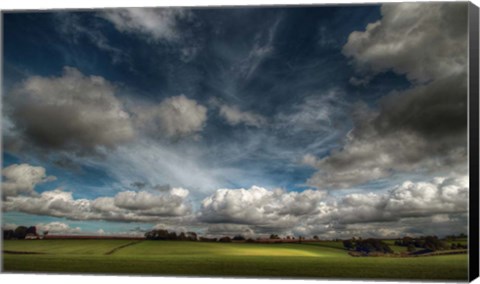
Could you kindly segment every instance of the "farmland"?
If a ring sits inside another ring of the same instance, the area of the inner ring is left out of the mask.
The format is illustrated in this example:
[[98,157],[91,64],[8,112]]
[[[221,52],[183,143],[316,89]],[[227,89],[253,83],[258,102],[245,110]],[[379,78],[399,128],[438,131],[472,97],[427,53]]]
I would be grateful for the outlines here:
[[[53,239],[51,240],[7,240],[3,242],[3,270],[10,272],[33,272],[68,273],[152,275],[175,275],[269,277],[330,278],[425,279],[466,280],[468,254],[444,255],[425,257],[352,257],[343,248],[341,242],[278,243],[272,244],[250,243],[223,243],[137,240],[94,240],[65,240]],[[401,251],[401,247],[392,247],[397,251]]]

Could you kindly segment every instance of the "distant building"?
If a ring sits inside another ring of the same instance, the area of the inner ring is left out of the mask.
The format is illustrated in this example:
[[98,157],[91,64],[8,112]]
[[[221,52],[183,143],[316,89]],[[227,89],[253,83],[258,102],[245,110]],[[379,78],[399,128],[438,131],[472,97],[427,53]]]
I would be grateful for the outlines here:
[[37,235],[32,233],[28,233],[25,237],[26,240],[31,240],[38,239],[38,236]]

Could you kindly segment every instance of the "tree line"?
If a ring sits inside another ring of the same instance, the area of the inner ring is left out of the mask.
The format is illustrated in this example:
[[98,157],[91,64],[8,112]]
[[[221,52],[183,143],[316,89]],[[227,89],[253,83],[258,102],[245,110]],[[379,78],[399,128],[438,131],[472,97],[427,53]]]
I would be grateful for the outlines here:
[[[436,236],[422,236],[415,238],[406,236],[400,239],[394,240],[394,245],[397,246],[407,247],[407,252],[410,254],[420,254],[444,250],[461,249],[467,249],[469,245],[465,244],[452,242],[452,239],[455,240],[460,238],[463,239],[467,236],[461,233],[458,237],[453,238],[452,236],[448,236],[443,239],[441,239]],[[392,254],[394,252],[387,243],[380,239],[370,238],[366,239],[358,238],[351,238],[353,239],[342,240],[344,248],[350,251],[365,255],[382,253],[380,254]]]
[[[423,236],[416,238],[412,238],[407,236],[403,238],[395,240],[394,244],[398,246],[402,246],[407,247],[408,252],[414,252],[420,250],[425,250],[433,252],[433,251],[455,249],[467,249],[469,245],[458,243],[452,243],[450,244],[446,241],[452,241],[451,236],[448,236],[442,240],[435,236]],[[466,237],[465,235],[461,234],[462,236]]]
[[29,238],[36,239],[44,237],[48,234],[48,231],[46,231],[42,232],[42,236],[39,235],[35,226],[25,227],[27,226],[18,226],[15,230],[11,229],[4,229],[3,232],[3,239],[5,240],[18,239],[27,239]]

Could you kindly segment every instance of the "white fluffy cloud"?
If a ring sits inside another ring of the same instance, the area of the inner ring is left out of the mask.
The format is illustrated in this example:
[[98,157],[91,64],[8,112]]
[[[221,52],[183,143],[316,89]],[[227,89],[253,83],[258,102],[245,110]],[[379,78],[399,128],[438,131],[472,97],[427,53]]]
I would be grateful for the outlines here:
[[178,28],[178,20],[186,19],[191,16],[188,10],[183,9],[167,8],[124,8],[120,9],[113,9],[101,14],[102,17],[110,21],[119,32],[134,33],[140,33],[156,41],[161,40],[173,41],[178,39],[180,36]]
[[135,192],[130,191],[120,192],[115,197],[99,197],[93,200],[87,199],[74,199],[72,192],[68,192],[57,189],[49,191],[45,191],[36,196],[10,196],[3,203],[3,209],[6,211],[14,211],[32,214],[66,218],[73,220],[97,220],[134,222],[154,222],[163,220],[164,218],[177,217],[183,217],[191,213],[191,206],[187,198],[189,193],[187,189],[173,188],[169,192],[153,193],[143,191]]
[[134,111],[137,116],[137,125],[154,136],[179,138],[197,133],[202,130],[207,119],[207,108],[199,104],[195,100],[190,99],[183,95],[165,98],[159,105],[140,106],[134,107]]
[[311,190],[307,190],[302,192],[286,192],[279,189],[271,191],[261,187],[254,186],[249,189],[219,189],[212,195],[204,199],[200,211],[199,220],[209,223],[224,223],[249,224],[261,226],[284,228],[294,225],[299,219],[302,216],[313,214],[319,210],[319,204],[327,194],[324,192]]
[[35,193],[34,189],[36,185],[42,183],[55,180],[56,178],[53,176],[47,176],[45,168],[41,167],[32,166],[24,163],[25,164],[13,164],[4,168],[2,171],[2,176],[4,177],[2,183],[2,194],[4,198],[7,196],[13,196],[21,194],[33,195]]
[[364,223],[382,221],[397,221],[403,218],[431,216],[439,214],[449,214],[466,213],[468,200],[468,177],[465,176],[447,178],[441,177],[436,178],[429,182],[419,182],[405,181],[400,185],[385,193],[359,193],[349,194],[330,204],[328,209],[314,217],[315,222],[326,224],[338,223],[345,224]]
[[[26,79],[6,96],[6,111],[18,132],[34,144],[49,149],[65,149],[83,153],[91,151],[98,147],[104,147],[111,148],[134,137],[134,132],[127,112],[123,110],[122,103],[115,97],[115,87],[101,76],[86,76],[76,69],[71,67],[65,67],[61,76],[57,77],[51,77],[31,76]],[[8,136],[6,144],[18,142],[22,138],[14,137],[9,141]]]
[[62,222],[51,222],[49,223],[40,223],[35,225],[37,230],[37,233],[40,234],[46,231],[48,231],[49,236],[50,235],[65,235],[78,234],[82,232],[81,228],[79,227],[71,227],[67,224]]
[[463,72],[467,63],[467,3],[397,3],[382,5],[381,11],[382,17],[379,21],[368,24],[365,31],[351,33],[346,44],[343,48],[343,54],[353,58],[358,67],[364,71],[383,72],[390,69],[399,74],[405,74],[411,81],[426,82],[432,80],[443,78]]
[[[455,176],[447,178],[440,177],[428,182],[418,182],[406,181],[386,192],[380,192],[354,193],[339,197],[329,196],[324,192],[309,190],[301,192],[285,192],[281,190],[269,190],[255,186],[249,189],[221,189],[203,200],[198,216],[199,221],[210,224],[206,233],[213,234],[234,234],[243,232],[260,233],[278,233],[302,235],[309,235],[318,234],[331,237],[360,235],[379,236],[398,236],[411,231],[415,231],[421,234],[422,229],[415,226],[415,219],[426,219],[435,221],[438,226],[448,221],[448,222],[467,212],[468,192],[468,176]],[[454,228],[462,231],[466,225],[466,220],[458,220]],[[428,233],[434,231],[434,225],[430,225]],[[362,226],[369,229],[362,230]],[[378,232],[374,234],[368,230]]]

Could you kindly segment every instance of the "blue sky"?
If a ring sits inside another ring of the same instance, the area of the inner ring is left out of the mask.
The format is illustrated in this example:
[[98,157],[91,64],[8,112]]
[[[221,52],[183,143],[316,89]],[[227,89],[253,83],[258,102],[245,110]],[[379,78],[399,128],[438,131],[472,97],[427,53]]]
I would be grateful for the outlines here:
[[463,232],[466,228],[468,188],[466,141],[466,4],[406,4],[297,7],[125,9],[4,13],[3,142],[3,226],[34,225],[59,233],[108,234],[140,234],[151,227],[163,227],[178,231],[193,229],[207,235],[242,233],[258,235],[271,233],[317,235],[325,237],[367,235],[393,236],[418,232],[439,234]]

